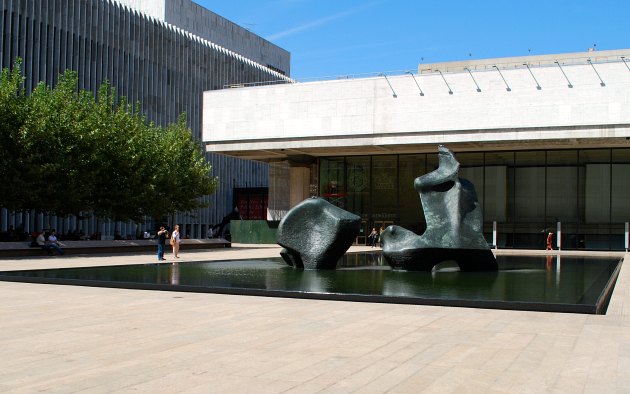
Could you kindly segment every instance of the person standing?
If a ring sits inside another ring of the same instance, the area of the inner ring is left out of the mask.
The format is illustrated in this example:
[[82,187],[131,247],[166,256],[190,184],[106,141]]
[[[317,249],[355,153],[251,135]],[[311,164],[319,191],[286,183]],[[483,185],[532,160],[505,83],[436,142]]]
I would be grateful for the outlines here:
[[179,254],[178,256],[180,246],[181,238],[180,239],[179,225],[175,225],[174,231],[172,232],[171,236],[171,240],[170,242],[172,247],[173,253],[174,258],[179,258]]
[[552,244],[553,238],[553,233],[551,232],[549,232],[546,241],[546,250],[553,250]]
[[378,231],[377,233],[376,228],[373,228],[371,232],[368,237],[369,243],[369,244],[371,247],[375,247],[377,241],[378,235]]
[[163,227],[165,226],[161,226],[158,232],[157,231],[158,249],[157,256],[159,261],[162,260],[166,260],[164,257],[164,249],[166,241],[166,239],[168,236],[168,231]]

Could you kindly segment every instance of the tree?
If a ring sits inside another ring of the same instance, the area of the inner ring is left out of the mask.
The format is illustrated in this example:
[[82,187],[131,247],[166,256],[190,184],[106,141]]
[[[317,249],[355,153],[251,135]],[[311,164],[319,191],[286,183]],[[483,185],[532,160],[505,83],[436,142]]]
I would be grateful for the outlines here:
[[115,91],[107,82],[101,86],[96,97],[89,92],[77,90],[77,73],[69,71],[60,76],[58,84],[52,89],[41,82],[29,97],[23,93],[19,62],[12,71],[3,70],[0,82],[0,131],[2,135],[0,146],[1,162],[6,170],[0,177],[0,185],[6,188],[1,195],[0,204],[11,209],[36,209],[61,216],[90,210],[99,217],[116,220],[141,219],[146,215],[157,217],[202,206],[199,197],[213,193],[218,180],[210,175],[210,164],[205,160],[203,150],[187,127],[184,114],[177,122],[165,128],[151,124],[141,113],[139,104],[134,108],[122,97],[116,101]]
[[31,194],[24,200],[25,207],[37,209],[63,216],[91,208],[90,203],[96,182],[92,170],[95,159],[93,154],[97,140],[93,139],[90,120],[94,112],[94,99],[88,92],[77,92],[77,75],[73,72],[67,72],[60,76],[58,84],[52,89],[40,83],[29,97],[26,121],[22,129],[22,151],[26,177],[31,184]]
[[27,181],[23,176],[23,169],[20,132],[26,117],[26,98],[22,87],[23,79],[21,72],[21,61],[18,59],[11,70],[7,68],[3,69],[0,75],[0,165],[2,176],[0,184],[0,206],[15,210],[21,208],[22,202],[25,195]]
[[[151,192],[155,193],[156,201],[148,208],[147,213],[152,216],[158,217],[178,211],[188,211],[203,206],[198,197],[213,193],[217,185],[217,179],[210,175],[211,165],[205,160],[203,150],[193,137],[191,132],[186,126],[186,118],[183,113],[176,123],[170,125],[160,133],[156,133],[152,135],[156,141],[155,145],[160,146],[161,155],[157,157],[165,159],[159,161],[159,166],[154,173],[153,183],[154,187]],[[163,170],[162,166],[168,168]]]

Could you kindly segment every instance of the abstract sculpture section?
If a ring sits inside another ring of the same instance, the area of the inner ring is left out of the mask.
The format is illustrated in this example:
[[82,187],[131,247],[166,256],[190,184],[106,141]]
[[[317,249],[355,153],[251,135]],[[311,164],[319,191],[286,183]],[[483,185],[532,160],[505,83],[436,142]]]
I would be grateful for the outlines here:
[[446,147],[439,145],[439,166],[435,171],[416,178],[414,188],[419,194],[426,221],[426,231],[420,236],[399,226],[389,226],[381,235],[383,246],[383,255],[392,268],[417,271],[431,271],[435,265],[448,260],[456,261],[462,271],[497,271],[498,266],[495,258],[483,236],[482,229],[482,215],[474,187],[471,182],[458,177],[459,164],[452,153]]
[[277,243],[282,246],[281,255],[287,264],[296,268],[313,269],[335,269],[338,261],[353,243],[359,233],[361,222],[360,217],[342,209],[320,198],[310,198],[303,201],[290,210],[280,222],[277,232]]

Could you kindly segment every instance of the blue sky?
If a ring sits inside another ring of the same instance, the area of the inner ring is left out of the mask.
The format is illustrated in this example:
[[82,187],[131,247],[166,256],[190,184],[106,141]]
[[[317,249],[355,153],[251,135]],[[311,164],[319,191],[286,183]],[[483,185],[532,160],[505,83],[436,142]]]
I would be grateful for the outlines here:
[[547,0],[505,1],[493,0],[468,1],[380,0],[193,0],[201,5],[265,38],[291,52],[291,76],[299,80],[330,76],[410,70],[417,70],[418,63],[515,56],[585,51],[594,46],[599,50],[630,48],[630,0]]

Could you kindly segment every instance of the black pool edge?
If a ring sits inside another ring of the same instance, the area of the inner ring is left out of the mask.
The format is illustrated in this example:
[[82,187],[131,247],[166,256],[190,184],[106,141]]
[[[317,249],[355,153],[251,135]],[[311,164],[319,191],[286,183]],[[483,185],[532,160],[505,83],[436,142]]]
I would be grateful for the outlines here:
[[605,286],[597,300],[595,305],[596,309],[595,314],[606,314],[607,309],[610,301],[612,297],[612,293],[614,289],[622,266],[624,262],[623,257],[618,263],[615,268],[612,274],[609,278]]
[[[516,302],[485,300],[480,301],[451,299],[419,298],[392,296],[328,293],[315,293],[291,291],[257,289],[190,286],[162,284],[122,282],[53,278],[27,277],[0,275],[0,281],[43,284],[64,285],[141,290],[153,290],[179,292],[208,293],[215,294],[253,296],[340,301],[400,304],[413,305],[459,307],[486,309],[509,310],[539,312],[551,312],[589,314],[601,314],[602,310],[601,301],[607,299],[601,294],[597,305],[524,302]],[[613,292],[614,284],[614,279],[611,286],[607,286],[607,293]]]

